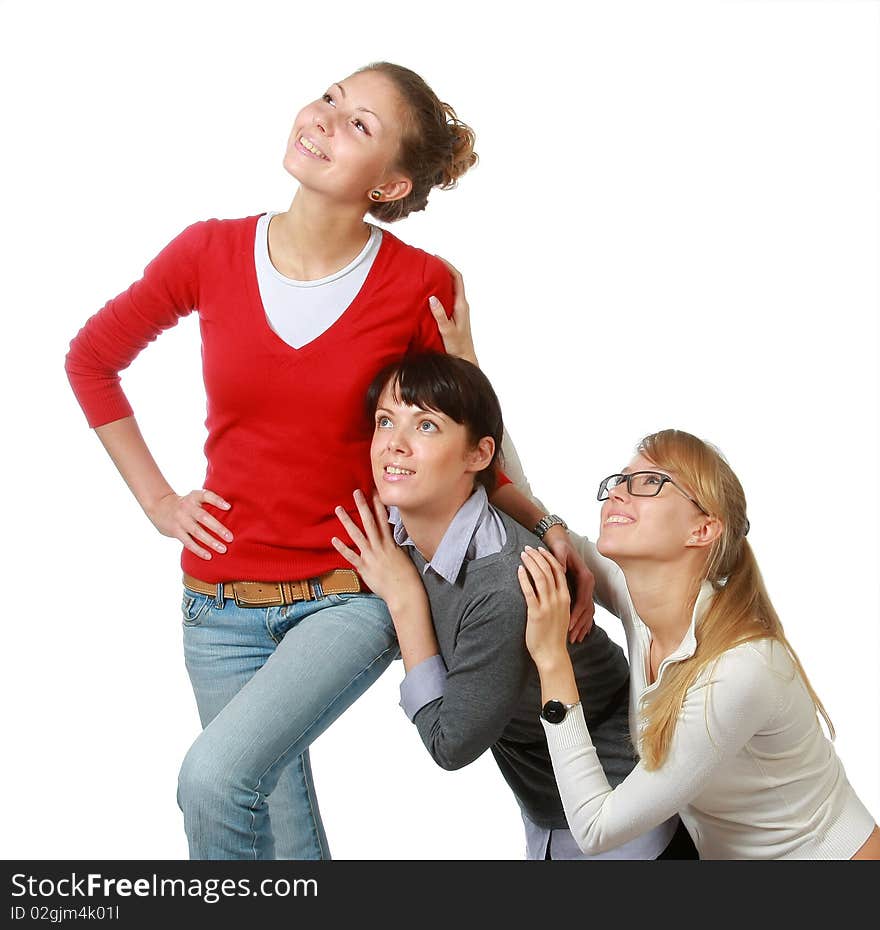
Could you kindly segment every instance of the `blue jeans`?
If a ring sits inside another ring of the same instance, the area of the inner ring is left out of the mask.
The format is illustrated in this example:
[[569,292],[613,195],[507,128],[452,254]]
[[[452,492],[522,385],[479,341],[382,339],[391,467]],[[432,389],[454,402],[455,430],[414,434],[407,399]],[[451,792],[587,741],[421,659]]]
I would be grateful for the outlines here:
[[284,607],[241,608],[228,599],[219,607],[214,598],[183,589],[183,632],[185,659],[204,729],[187,753],[180,772],[178,794],[192,859],[330,859],[312,781],[307,747],[377,679],[399,653],[393,625],[384,601],[372,594],[333,595]]

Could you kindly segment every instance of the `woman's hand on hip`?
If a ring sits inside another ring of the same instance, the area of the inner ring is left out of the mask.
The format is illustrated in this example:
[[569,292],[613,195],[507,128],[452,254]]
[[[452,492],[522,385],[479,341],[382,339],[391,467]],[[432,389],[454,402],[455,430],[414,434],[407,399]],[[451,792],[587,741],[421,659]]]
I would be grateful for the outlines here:
[[154,526],[164,535],[181,541],[185,548],[205,560],[211,560],[212,552],[221,554],[227,551],[227,543],[233,541],[233,534],[218,520],[203,508],[206,503],[222,510],[229,510],[231,505],[218,495],[207,489],[196,489],[183,496],[171,492],[159,498],[146,512]]
[[569,629],[570,607],[570,597],[564,569],[547,550],[527,547],[521,555],[522,564],[518,569],[518,578],[527,606],[526,645],[538,668],[558,665],[561,659],[567,659],[567,648],[566,641]]
[[378,495],[374,494],[371,509],[364,494],[358,489],[352,495],[364,528],[362,532],[342,506],[335,508],[335,514],[358,550],[354,550],[337,537],[331,537],[331,544],[353,567],[372,591],[385,601],[392,613],[414,599],[421,601],[424,597],[424,589],[415,567],[408,556],[395,542],[388,521],[388,514]]
[[448,317],[445,308],[436,296],[429,297],[429,304],[447,353],[464,359],[478,366],[471,330],[469,306],[465,294],[463,278],[456,268],[440,256],[435,256],[444,262],[450,272],[454,285],[454,303],[452,317]]

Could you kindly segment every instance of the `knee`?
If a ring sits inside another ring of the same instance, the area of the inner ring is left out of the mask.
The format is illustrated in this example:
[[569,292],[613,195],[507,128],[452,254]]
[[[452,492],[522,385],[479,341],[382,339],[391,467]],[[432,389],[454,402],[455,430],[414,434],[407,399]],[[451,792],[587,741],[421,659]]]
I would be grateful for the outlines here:
[[179,772],[177,798],[179,807],[185,813],[213,807],[230,793],[229,777],[211,756],[203,751],[200,740],[196,740],[185,756]]

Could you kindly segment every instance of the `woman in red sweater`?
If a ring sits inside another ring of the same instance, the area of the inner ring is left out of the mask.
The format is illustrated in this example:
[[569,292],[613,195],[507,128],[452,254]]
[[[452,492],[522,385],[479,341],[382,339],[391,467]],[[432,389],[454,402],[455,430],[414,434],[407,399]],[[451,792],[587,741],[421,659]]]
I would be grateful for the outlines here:
[[[371,593],[329,542],[336,531],[334,506],[351,498],[351,487],[370,490],[369,433],[363,425],[362,398],[375,371],[410,350],[443,349],[429,297],[453,304],[450,277],[442,262],[364,221],[365,211],[389,223],[425,206],[432,187],[449,188],[475,161],[473,134],[413,71],[378,62],[337,83],[297,114],[283,164],[300,185],[289,209],[282,213],[196,223],[182,232],[146,268],[143,277],[92,317],[71,343],[66,372],[86,416],[156,530],[183,543],[183,647],[204,730],[189,751],[181,769],[178,794],[192,858],[329,858],[309,768],[308,745],[380,675],[399,651],[385,602]],[[207,405],[206,478],[203,487],[180,496],[171,488],[148,451],[119,383],[119,374],[155,336],[195,309],[199,314]],[[582,605],[589,592],[585,572],[559,526],[545,537],[557,555],[580,573]],[[532,526],[542,515],[509,485],[498,504]],[[571,635],[585,636],[590,618],[579,604]]]

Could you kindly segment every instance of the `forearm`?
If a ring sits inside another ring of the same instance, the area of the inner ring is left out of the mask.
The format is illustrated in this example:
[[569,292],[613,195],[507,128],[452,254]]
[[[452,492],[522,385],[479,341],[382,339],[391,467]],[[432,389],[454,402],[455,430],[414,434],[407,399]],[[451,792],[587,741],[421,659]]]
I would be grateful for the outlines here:
[[[540,520],[548,513],[540,501],[530,496],[528,486],[524,490],[516,483],[509,483],[499,488],[492,494],[490,501],[497,509],[501,510],[529,531],[533,531]],[[555,525],[544,534],[543,541],[549,545],[568,538],[566,530],[561,525]],[[517,467],[510,476],[513,482],[517,482],[517,475],[520,471],[517,461]]]
[[396,630],[404,667],[407,673],[430,657],[441,654],[433,625],[427,595],[419,581],[418,588],[407,589],[397,598],[386,601]]
[[550,700],[557,700],[568,704],[578,702],[580,698],[572,665],[567,652],[537,664],[541,684],[542,702],[545,703]]
[[505,513],[525,528],[532,530],[538,522],[546,513],[537,503],[523,493],[516,485],[511,483],[498,488],[491,496],[490,501],[494,506]]
[[131,491],[146,514],[150,516],[160,500],[174,492],[161,472],[144,440],[134,417],[129,416],[95,428],[96,433]]

